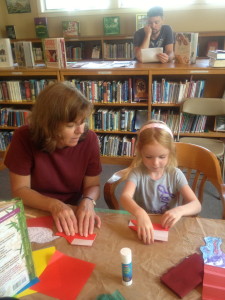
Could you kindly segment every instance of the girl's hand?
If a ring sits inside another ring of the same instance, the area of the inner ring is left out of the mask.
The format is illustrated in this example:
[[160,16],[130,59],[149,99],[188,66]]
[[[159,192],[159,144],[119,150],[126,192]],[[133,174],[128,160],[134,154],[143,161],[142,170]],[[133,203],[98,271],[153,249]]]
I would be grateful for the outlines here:
[[150,218],[147,213],[144,210],[136,216],[137,220],[137,228],[138,238],[144,242],[144,244],[150,244],[154,242],[153,229],[153,227]]
[[78,231],[81,236],[88,236],[88,234],[93,234],[94,227],[96,222],[97,227],[100,228],[101,224],[101,220],[100,220],[99,216],[96,215],[92,201],[91,201],[88,199],[83,199],[80,204],[77,208],[76,212],[76,216],[78,220]]
[[182,217],[181,208],[179,207],[175,207],[165,212],[162,216],[161,223],[162,227],[166,228],[170,228],[171,227]]
[[78,232],[77,220],[74,213],[73,209],[68,205],[67,205],[61,201],[57,200],[56,200],[52,206],[50,210],[51,213],[53,217],[56,227],[59,232],[65,232],[66,235],[73,235]]

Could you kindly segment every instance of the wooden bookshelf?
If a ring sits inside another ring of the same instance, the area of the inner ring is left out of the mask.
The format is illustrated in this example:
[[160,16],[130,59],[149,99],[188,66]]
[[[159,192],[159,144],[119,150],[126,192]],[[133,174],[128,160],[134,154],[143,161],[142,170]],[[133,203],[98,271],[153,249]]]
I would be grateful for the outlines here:
[[[205,84],[203,97],[222,98],[225,88],[225,68],[212,68],[208,66],[208,59],[200,59],[193,65],[184,65],[171,63],[163,64],[158,63],[144,64],[133,62],[128,66],[124,67],[112,67],[112,62],[108,62],[109,65],[102,68],[96,66],[93,70],[93,65],[89,68],[89,62],[84,63],[81,67],[75,68],[69,67],[66,69],[47,69],[43,68],[39,69],[2,69],[0,73],[0,80],[16,80],[39,78],[51,78],[57,80],[65,81],[75,79],[85,80],[90,81],[94,80],[111,81],[122,81],[130,78],[143,77],[146,81],[148,92],[148,96],[146,102],[124,102],[118,103],[106,102],[98,102],[92,101],[95,110],[104,109],[120,111],[123,109],[142,110],[147,110],[148,118],[150,118],[154,109],[163,112],[173,111],[175,113],[179,114],[180,103],[152,103],[153,96],[152,91],[153,82],[156,81],[160,82],[164,79],[171,82],[179,82],[204,80]],[[217,132],[213,130],[214,120],[210,119],[206,126],[206,131],[201,133],[181,133],[180,136],[195,136],[212,138],[225,139],[225,133],[221,132]],[[97,135],[125,137],[129,139],[136,136],[138,132],[119,130],[105,130],[99,129],[95,130]],[[102,155],[102,162],[114,164],[127,164],[132,158],[125,155],[120,157],[113,155]],[[33,102],[23,102],[0,101],[0,108],[13,106],[17,108],[20,107],[31,107]],[[0,131],[7,131],[15,128],[1,127]],[[174,132],[175,137],[176,139],[176,132]]]

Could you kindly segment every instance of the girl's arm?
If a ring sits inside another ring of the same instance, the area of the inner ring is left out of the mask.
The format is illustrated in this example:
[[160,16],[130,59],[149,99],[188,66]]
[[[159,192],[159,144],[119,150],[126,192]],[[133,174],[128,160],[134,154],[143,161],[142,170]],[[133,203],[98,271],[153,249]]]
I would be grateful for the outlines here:
[[137,226],[138,230],[137,231],[139,239],[142,240],[145,244],[149,244],[154,242],[153,231],[153,227],[150,218],[144,209],[139,206],[133,199],[133,197],[136,187],[135,183],[131,181],[127,181],[123,189],[120,199],[122,206],[129,212],[136,217],[137,221]]
[[56,225],[58,231],[62,232],[63,231],[68,235],[73,235],[78,232],[77,221],[74,213],[72,208],[61,201],[47,196],[45,196],[36,191],[32,189],[30,184],[31,180],[30,175],[24,176],[20,175],[10,172],[10,176],[12,191],[14,197],[18,197],[22,199],[25,206],[26,205],[38,209],[50,212],[52,215]]
[[163,214],[161,222],[162,226],[166,228],[172,227],[182,216],[189,216],[198,214],[201,210],[201,204],[195,194],[192,190],[189,185],[185,185],[181,188],[180,192],[185,204],[178,206],[167,211]]
[[99,229],[101,225],[101,221],[99,217],[95,214],[93,201],[88,198],[92,198],[95,202],[99,197],[100,193],[100,180],[99,176],[86,176],[84,177],[83,188],[83,198],[78,207],[77,206],[76,214],[78,221],[79,234],[86,236],[89,234],[92,234],[94,229],[95,223],[95,221],[97,226]]

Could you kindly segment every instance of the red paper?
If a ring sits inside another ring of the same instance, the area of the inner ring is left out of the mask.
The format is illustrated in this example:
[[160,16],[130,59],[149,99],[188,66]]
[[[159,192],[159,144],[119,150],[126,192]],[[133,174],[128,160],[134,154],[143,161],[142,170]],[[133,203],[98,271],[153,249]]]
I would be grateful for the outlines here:
[[71,244],[76,245],[92,246],[92,245],[96,237],[96,234],[90,234],[86,237],[79,235],[81,234],[76,234],[72,236],[67,236],[65,233],[57,232],[55,235],[63,237]]
[[52,216],[42,216],[44,217],[30,218],[26,220],[28,228],[29,227],[42,227],[52,229],[54,223],[53,220]]
[[222,268],[204,264],[204,271],[203,286],[202,299],[205,300],[224,300],[225,298],[225,268]]
[[40,282],[31,287],[32,289],[40,293],[62,300],[74,300],[78,295],[87,281],[94,269],[95,265],[92,263],[88,262],[68,256],[67,256],[57,250],[53,255],[48,265],[39,278]]
[[[164,241],[168,241],[168,229],[162,227],[161,224],[156,223],[152,223],[154,231],[154,239],[157,240]],[[128,226],[132,229],[136,231],[137,231],[137,220],[135,219],[132,220],[131,219]]]
[[202,256],[196,253],[193,254],[186,258],[177,265],[171,268],[164,274],[160,278],[162,282],[181,298],[185,296],[187,294],[203,281],[203,266],[204,264]]

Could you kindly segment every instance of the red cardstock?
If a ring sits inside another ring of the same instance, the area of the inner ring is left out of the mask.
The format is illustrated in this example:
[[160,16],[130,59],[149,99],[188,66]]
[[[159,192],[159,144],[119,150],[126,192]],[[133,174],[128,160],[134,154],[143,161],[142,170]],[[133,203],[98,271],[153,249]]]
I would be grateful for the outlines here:
[[92,246],[93,243],[96,237],[96,234],[90,234],[86,237],[79,235],[81,234],[76,234],[72,236],[67,236],[65,233],[57,232],[55,235],[63,237],[71,244],[73,245],[77,245]]
[[54,222],[52,216],[42,216],[44,217],[30,218],[29,218],[26,220],[28,228],[29,227],[42,227],[52,229],[53,227]]
[[225,268],[222,268],[204,264],[204,273],[203,284],[202,299],[205,300],[224,300],[225,298]]
[[87,281],[93,271],[95,264],[78,259],[68,256],[62,253],[57,250],[53,255],[48,265],[39,278],[40,282],[32,286],[32,290],[34,290],[40,293],[62,300],[74,300],[78,295]]

